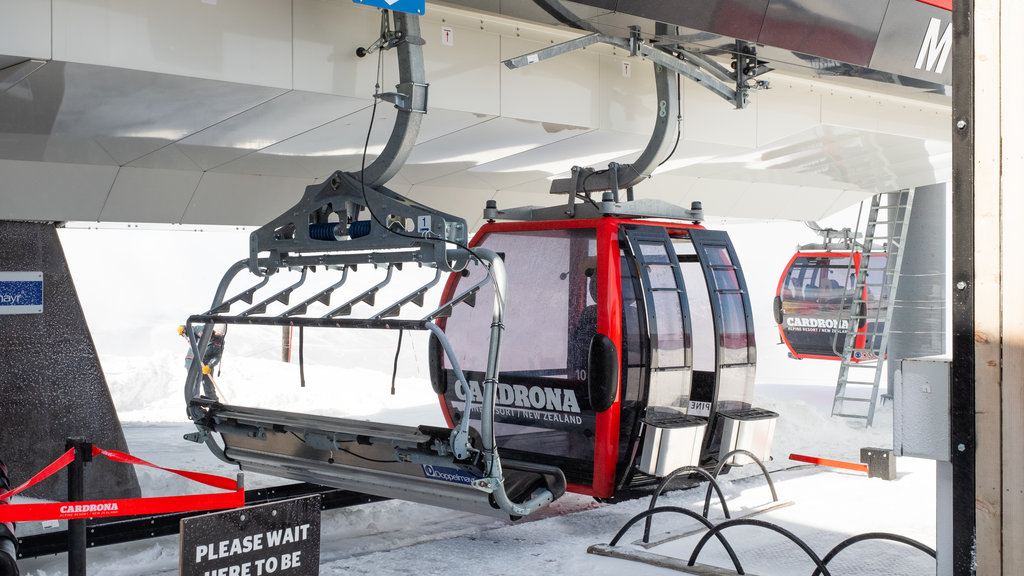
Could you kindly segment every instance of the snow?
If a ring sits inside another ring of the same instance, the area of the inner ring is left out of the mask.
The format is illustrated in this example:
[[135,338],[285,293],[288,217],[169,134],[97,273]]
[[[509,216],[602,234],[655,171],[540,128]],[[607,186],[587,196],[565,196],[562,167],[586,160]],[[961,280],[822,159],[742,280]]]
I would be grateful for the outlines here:
[[[719,479],[733,517],[760,511],[754,518],[780,525],[803,539],[820,558],[848,536],[868,532],[892,532],[935,547],[935,464],[927,460],[898,458],[898,479],[889,482],[860,473],[803,464],[787,459],[793,453],[858,463],[861,447],[892,447],[892,405],[881,405],[874,426],[829,417],[838,363],[789,360],[780,345],[769,307],[778,276],[796,242],[814,240],[801,235],[802,225],[787,223],[731,223],[730,230],[744,263],[751,294],[755,294],[759,365],[756,405],[779,413],[769,468],[780,500],[789,505],[761,512],[772,498],[758,467],[738,467]],[[188,316],[207,307],[222,270],[246,254],[246,230],[190,232],[67,229],[60,233],[132,454],[162,466],[234,476],[236,470],[216,459],[206,447],[181,439],[195,428],[185,419],[183,397],[185,341],[174,331]],[[648,498],[609,504],[569,493],[542,512],[514,523],[407,502],[389,501],[324,512],[322,517],[320,573],[324,575],[376,574],[577,574],[591,576],[672,574],[668,569],[586,553],[591,544],[606,544],[625,522],[648,507]],[[278,360],[280,333],[231,332],[217,382],[228,402],[406,423],[439,424],[443,422],[426,373],[424,340],[405,336],[396,377],[397,395],[390,395],[396,335],[373,332],[306,348],[305,387],[300,386],[298,366]],[[797,545],[778,533],[752,526],[734,526],[724,531],[748,573],[762,575],[810,573],[815,566]],[[178,536],[88,550],[90,575],[170,575],[178,572]],[[934,560],[921,552],[894,542],[868,541],[849,548],[828,565],[833,574],[934,574]],[[654,518],[653,540],[697,531],[648,550],[686,560],[704,531],[693,519],[679,515],[661,515]],[[197,493],[209,488],[157,470],[137,468],[145,496]],[[68,573],[65,555],[19,561],[24,576],[56,576]],[[706,489],[700,488],[667,493],[658,503],[701,512]],[[159,279],[139,285],[109,282],[111,271],[128,263],[136,277]],[[731,567],[721,545],[711,540],[697,562]],[[281,483],[278,479],[248,473],[247,488]],[[619,547],[633,549],[643,530],[638,524],[623,539]],[[715,498],[709,519],[716,523],[726,520]],[[763,248],[772,256],[750,264]]]

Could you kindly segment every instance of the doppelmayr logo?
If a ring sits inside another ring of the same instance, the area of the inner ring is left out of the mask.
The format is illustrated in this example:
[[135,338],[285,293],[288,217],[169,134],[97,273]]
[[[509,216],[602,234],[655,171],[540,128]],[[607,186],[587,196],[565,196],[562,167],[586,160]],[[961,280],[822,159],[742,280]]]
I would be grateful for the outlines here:
[[438,467],[431,465],[423,465],[423,469],[425,477],[453,483],[463,484],[467,485],[471,484],[474,479],[472,475],[457,469],[442,467]]

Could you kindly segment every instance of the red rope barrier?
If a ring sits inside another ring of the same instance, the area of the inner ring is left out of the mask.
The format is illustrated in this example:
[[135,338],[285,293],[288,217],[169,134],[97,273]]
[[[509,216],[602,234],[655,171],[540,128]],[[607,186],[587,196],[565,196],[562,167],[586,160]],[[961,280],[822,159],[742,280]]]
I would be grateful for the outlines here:
[[161,467],[122,452],[101,449],[94,446],[92,452],[93,457],[102,455],[113,461],[134,465],[143,465],[169,472],[199,483],[230,492],[193,495],[104,500],[65,503],[61,502],[49,503],[9,504],[9,499],[62,469],[75,459],[74,449],[69,450],[39,473],[21,485],[0,497],[0,503],[6,504],[0,508],[0,523],[65,519],[73,519],[156,514],[178,512],[228,509],[243,506],[246,501],[242,481],[203,473],[184,471]]
[[802,462],[839,468],[867,473],[869,467],[865,464],[851,463],[847,462],[814,457],[806,456],[795,454],[790,454],[789,459]]

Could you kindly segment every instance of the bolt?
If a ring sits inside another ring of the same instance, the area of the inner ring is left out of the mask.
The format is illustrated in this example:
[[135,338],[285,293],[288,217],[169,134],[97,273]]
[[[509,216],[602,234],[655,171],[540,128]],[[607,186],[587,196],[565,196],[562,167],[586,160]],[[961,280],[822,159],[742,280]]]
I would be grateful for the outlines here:
[[958,444],[957,448],[959,452],[963,452],[966,450],[966,446],[962,443]]
[[961,130],[965,129],[967,124],[966,121],[961,119],[962,120],[958,120],[956,124],[957,128]]
[[958,281],[960,282],[957,282],[956,286],[958,290],[963,290],[966,288],[967,284],[963,281]]

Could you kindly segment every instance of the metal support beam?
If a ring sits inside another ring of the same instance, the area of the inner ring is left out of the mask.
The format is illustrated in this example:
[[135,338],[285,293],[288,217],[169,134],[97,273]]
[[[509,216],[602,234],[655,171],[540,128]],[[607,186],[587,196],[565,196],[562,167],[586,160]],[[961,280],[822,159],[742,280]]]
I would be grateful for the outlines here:
[[[976,423],[975,380],[976,361],[975,356],[975,196],[974,173],[975,168],[974,127],[975,96],[974,61],[974,0],[954,0],[952,22],[953,32],[952,67],[953,71],[952,126],[953,143],[952,246],[952,345],[950,439],[953,541],[953,574],[957,576],[971,576],[975,574],[976,559],[985,563],[987,573],[1000,574],[998,547],[999,529],[976,535],[981,504],[976,500],[975,463],[978,452]],[[992,446],[987,449],[995,460],[999,459],[999,448]]]
[[[553,194],[569,194],[569,207],[566,213],[573,218],[575,194],[611,190],[617,203],[619,189],[628,190],[648,177],[667,157],[680,121],[678,75],[692,80],[733,104],[738,109],[744,108],[748,100],[749,81],[770,69],[756,59],[756,47],[740,41],[736,42],[735,71],[731,72],[716,62],[702,55],[690,52],[676,45],[655,46],[644,42],[634,27],[629,38],[620,38],[598,33],[587,35],[504,61],[507,68],[516,69],[599,43],[603,43],[629,50],[631,56],[640,55],[652,61],[654,65],[658,104],[656,121],[649,143],[639,158],[631,164],[611,163],[607,169],[574,167],[572,178],[554,180],[549,191]],[[668,25],[657,23],[658,37],[668,36]],[[676,125],[673,131],[673,119]]]
[[[427,103],[427,88],[422,50],[423,40],[420,36],[418,16],[404,13],[394,13],[395,35],[398,40],[396,48],[398,57],[399,75],[398,92],[374,95],[395,104],[398,112],[391,136],[381,154],[362,171],[362,181],[367,188],[381,186],[390,180],[405,163],[415,144]],[[388,18],[388,11],[384,11],[382,18]]]

